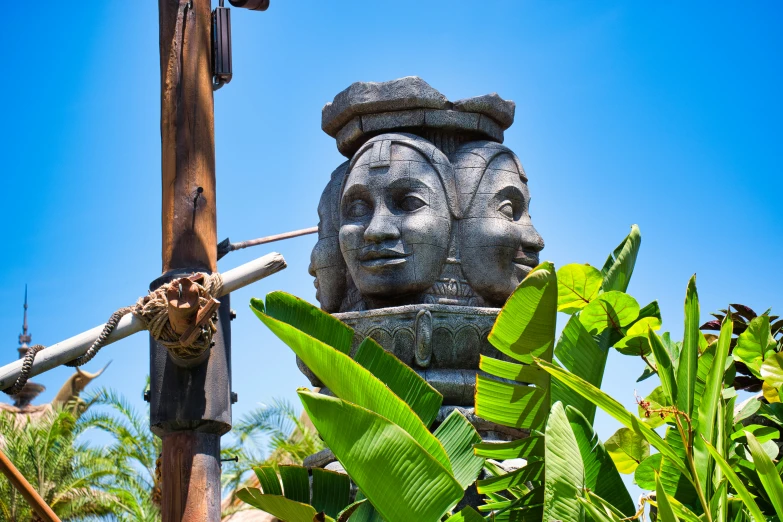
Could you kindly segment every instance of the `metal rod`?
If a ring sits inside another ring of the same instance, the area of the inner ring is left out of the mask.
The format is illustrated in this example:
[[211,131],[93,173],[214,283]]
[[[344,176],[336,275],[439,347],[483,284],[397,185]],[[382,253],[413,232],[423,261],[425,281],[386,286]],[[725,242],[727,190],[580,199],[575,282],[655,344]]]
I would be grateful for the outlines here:
[[[100,325],[87,331],[48,347],[38,353],[35,359],[30,376],[34,376],[61,365],[85,353],[89,347],[100,334],[103,329],[104,325]],[[284,269],[287,265],[282,255],[278,253],[271,253],[227,271],[222,274],[224,284],[221,296],[225,295]],[[122,318],[116,328],[107,339],[106,344],[110,344],[143,330],[145,325],[133,315],[129,314]],[[20,374],[22,363],[21,359],[15,361],[0,368],[0,390],[12,386]]]
[[229,252],[250,247],[282,240],[313,234],[318,232],[318,226],[308,228],[259,238],[240,242],[232,243],[227,239],[223,240],[218,246],[218,260]]
[[6,476],[13,487],[17,489],[41,520],[45,522],[61,522],[57,515],[53,511],[46,503],[38,493],[4,453],[1,449],[0,452],[0,470]]

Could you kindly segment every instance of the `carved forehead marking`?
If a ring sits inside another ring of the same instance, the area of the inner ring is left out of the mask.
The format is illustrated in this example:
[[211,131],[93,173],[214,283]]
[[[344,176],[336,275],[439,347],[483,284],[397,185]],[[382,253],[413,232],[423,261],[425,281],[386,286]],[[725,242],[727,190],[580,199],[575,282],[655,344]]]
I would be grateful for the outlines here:
[[370,159],[370,163],[369,165],[370,169],[389,167],[391,162],[391,140],[383,140],[373,143]]

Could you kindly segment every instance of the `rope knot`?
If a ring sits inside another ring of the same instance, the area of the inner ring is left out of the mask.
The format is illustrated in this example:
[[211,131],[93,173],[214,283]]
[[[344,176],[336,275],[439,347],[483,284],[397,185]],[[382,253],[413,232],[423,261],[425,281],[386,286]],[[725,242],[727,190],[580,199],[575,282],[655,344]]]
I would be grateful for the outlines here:
[[[90,361],[100,350],[123,316],[131,313],[141,320],[154,339],[166,348],[172,356],[185,362],[197,360],[213,345],[213,337],[217,330],[217,313],[220,303],[216,298],[221,295],[223,284],[222,276],[218,273],[210,274],[196,273],[189,276],[176,279],[159,287],[137,301],[135,305],[119,309],[112,314],[98,337],[84,354],[64,364],[71,367],[79,367]],[[35,345],[29,349],[24,358],[21,372],[14,385],[4,391],[11,396],[21,391],[29,378],[36,354],[45,348],[41,345]]]

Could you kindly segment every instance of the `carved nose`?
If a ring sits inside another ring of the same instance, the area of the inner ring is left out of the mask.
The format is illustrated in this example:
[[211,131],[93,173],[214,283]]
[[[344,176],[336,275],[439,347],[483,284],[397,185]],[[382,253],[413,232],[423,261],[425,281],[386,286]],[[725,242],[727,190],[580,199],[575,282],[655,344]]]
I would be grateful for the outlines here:
[[530,251],[539,252],[543,250],[545,245],[543,238],[540,235],[535,228],[531,226],[529,231],[523,236],[522,244],[524,249]]
[[400,235],[400,232],[392,216],[376,215],[372,219],[364,234],[364,239],[369,242],[378,243],[393,239],[399,239]]

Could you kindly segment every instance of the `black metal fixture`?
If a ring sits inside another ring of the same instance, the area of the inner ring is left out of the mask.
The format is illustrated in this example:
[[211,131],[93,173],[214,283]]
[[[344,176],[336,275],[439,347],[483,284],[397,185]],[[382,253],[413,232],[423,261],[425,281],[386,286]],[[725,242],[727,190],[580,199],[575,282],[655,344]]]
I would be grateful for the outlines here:
[[[213,81],[213,90],[217,90],[232,80],[232,50],[230,9],[224,6],[224,0],[220,0],[219,5],[212,13],[212,59]],[[270,0],[228,0],[234,7],[245,8],[250,10],[263,11],[267,10]]]
[[232,75],[231,28],[230,9],[224,6],[224,0],[220,0],[220,4],[212,13],[212,53],[213,79],[213,88],[215,91],[231,81]]
[[263,11],[267,10],[269,6],[270,0],[229,0],[231,4],[235,7],[245,8],[250,10]]

